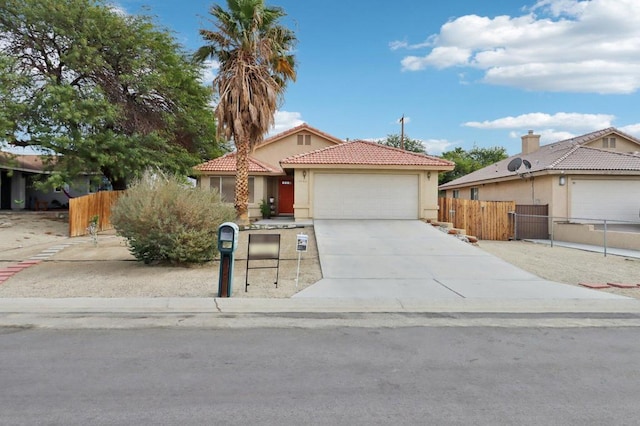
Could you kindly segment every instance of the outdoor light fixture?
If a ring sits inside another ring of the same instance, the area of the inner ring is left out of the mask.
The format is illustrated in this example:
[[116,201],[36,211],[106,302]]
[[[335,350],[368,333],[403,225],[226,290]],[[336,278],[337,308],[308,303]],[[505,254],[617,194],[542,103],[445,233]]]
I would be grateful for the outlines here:
[[303,179],[304,179],[306,178],[307,172],[308,171],[304,170],[302,171]]
[[429,171],[428,170],[427,177],[429,181],[431,177],[431,172]]
[[566,180],[565,176],[560,176],[559,179],[559,184],[560,186],[564,186],[566,182]]

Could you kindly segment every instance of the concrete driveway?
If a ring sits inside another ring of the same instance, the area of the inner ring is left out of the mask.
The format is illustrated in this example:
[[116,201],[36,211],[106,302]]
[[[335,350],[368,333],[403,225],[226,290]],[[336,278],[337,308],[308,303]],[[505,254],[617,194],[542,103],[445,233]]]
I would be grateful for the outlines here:
[[512,265],[475,247],[420,221],[402,220],[314,220],[314,226],[323,276],[322,280],[295,295],[296,298],[312,297],[331,298],[405,298],[450,300],[467,298],[500,299],[613,299],[622,297],[570,285],[547,281]]

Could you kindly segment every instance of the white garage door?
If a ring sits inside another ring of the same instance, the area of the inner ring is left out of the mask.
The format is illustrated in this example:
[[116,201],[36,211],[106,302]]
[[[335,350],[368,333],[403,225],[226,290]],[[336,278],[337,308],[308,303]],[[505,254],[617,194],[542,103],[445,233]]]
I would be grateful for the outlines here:
[[574,180],[571,186],[571,216],[578,222],[588,222],[580,218],[595,219],[601,219],[636,222],[640,221],[640,180]]
[[313,217],[317,219],[418,219],[418,175],[347,174],[316,174],[314,182],[314,205]]

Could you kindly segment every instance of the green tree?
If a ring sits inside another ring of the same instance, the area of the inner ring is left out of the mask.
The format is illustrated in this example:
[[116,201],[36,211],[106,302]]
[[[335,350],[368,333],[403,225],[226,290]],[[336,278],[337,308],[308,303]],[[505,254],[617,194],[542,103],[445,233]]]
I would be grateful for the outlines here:
[[211,113],[212,90],[200,83],[202,65],[194,63],[176,42],[167,30],[157,27],[149,17],[123,15],[99,0],[0,0],[0,80],[11,83],[0,92],[0,107],[4,116],[0,117],[0,129],[6,143],[18,146],[32,146],[50,155],[51,183],[55,185],[70,179],[80,172],[103,173],[116,189],[124,189],[130,179],[140,175],[148,167],[157,167],[172,172],[185,174],[190,172],[193,165],[222,153],[212,137],[215,133],[215,122]]
[[448,160],[455,162],[455,166],[454,170],[439,174],[439,184],[443,184],[456,179],[487,166],[507,158],[508,156],[504,147],[495,147],[481,148],[474,146],[471,150],[466,151],[459,147],[451,151],[443,152],[442,157]]
[[401,148],[403,145],[404,150],[413,152],[426,154],[425,148],[421,141],[412,139],[405,134],[403,140],[401,144],[401,135],[395,134],[390,134],[384,139],[378,142],[384,145],[396,148]]
[[206,44],[197,51],[195,58],[201,62],[211,57],[219,61],[220,67],[213,83],[220,100],[215,110],[219,135],[234,141],[236,148],[235,206],[239,224],[247,224],[249,191],[248,178],[248,154],[255,145],[260,142],[274,123],[274,115],[283,96],[287,82],[295,78],[295,61],[291,52],[297,41],[293,32],[280,24],[279,20],[287,15],[282,8],[265,6],[264,0],[227,0],[227,10],[218,5],[211,6],[210,13],[213,17],[216,31],[201,29],[200,33]]

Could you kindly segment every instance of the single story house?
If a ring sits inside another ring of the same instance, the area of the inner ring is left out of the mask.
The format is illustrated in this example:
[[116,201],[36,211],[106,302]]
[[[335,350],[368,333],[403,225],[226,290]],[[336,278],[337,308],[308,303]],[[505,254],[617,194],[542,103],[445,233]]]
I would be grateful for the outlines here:
[[555,221],[573,223],[602,223],[605,219],[611,223],[630,222],[640,223],[640,140],[615,128],[611,127],[562,141],[540,146],[540,136],[531,131],[522,137],[522,152],[518,154],[440,186],[446,197],[490,201],[515,201],[517,205],[548,205],[548,214]]
[[98,189],[90,180],[90,176],[86,175],[78,176],[72,184],[48,191],[42,191],[35,188],[34,183],[46,173],[42,155],[25,155],[0,152],[0,210],[44,210],[63,207],[67,206],[70,197],[85,195]]
[[[372,142],[360,141],[346,142],[325,133],[306,124],[302,124],[265,140],[256,146],[249,159],[250,192],[249,213],[251,220],[260,217],[260,204],[263,200],[271,204],[274,214],[282,216],[293,216],[295,220],[328,219],[437,219],[437,185],[439,172],[453,169],[454,163],[437,157],[401,150]],[[234,195],[235,169],[235,154],[231,153],[196,166],[198,185],[204,188],[218,188],[226,201],[232,202]]]

